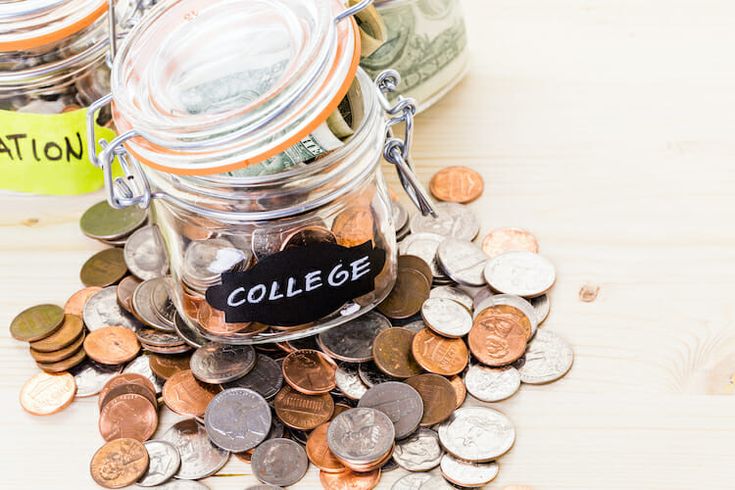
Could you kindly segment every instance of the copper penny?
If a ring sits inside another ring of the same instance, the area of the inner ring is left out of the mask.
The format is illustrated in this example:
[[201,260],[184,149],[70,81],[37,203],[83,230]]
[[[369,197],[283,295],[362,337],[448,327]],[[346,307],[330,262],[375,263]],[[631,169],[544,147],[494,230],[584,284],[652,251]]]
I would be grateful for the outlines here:
[[425,276],[418,270],[407,268],[399,268],[395,284],[386,299],[378,306],[378,310],[389,318],[398,319],[402,319],[410,317],[419,312],[424,301],[429,297],[430,289],[430,284]]
[[[158,425],[158,418],[157,409],[144,394],[131,392],[117,395],[105,403],[101,408],[98,425],[101,436],[107,441],[122,438],[131,438],[143,442],[149,439],[155,431]],[[145,390],[139,386],[118,386],[117,389],[133,391],[134,389]]]
[[204,416],[207,407],[209,403],[220,390],[214,386],[199,382],[193,375],[191,371],[187,369],[179,372],[170,377],[163,386],[162,394],[164,402],[169,409],[181,415],[190,415],[198,417]]
[[474,320],[472,328],[468,336],[469,348],[473,355],[482,363],[488,366],[495,367],[506,365],[516,361],[525,353],[527,346],[527,341],[530,336],[531,328],[529,319],[521,310],[509,305],[496,305],[487,308],[480,312]]
[[462,166],[452,166],[444,168],[436,173],[432,178],[429,185],[430,191],[436,198],[442,201],[462,203],[467,203],[476,199],[482,195],[484,187],[484,183],[481,175],[477,172],[469,168]]
[[159,377],[165,380],[169,379],[170,377],[179,372],[190,368],[190,361],[191,355],[187,354],[179,355],[156,355],[154,354],[149,356],[150,369]]
[[68,370],[80,364],[87,357],[84,349],[80,348],[70,356],[60,361],[47,363],[45,362],[36,362],[38,367],[48,373],[60,373]]
[[109,365],[118,365],[129,361],[136,357],[140,349],[140,345],[136,335],[133,331],[127,328],[118,326],[107,326],[89,333],[84,342],[84,348],[91,359],[99,363]]
[[136,394],[145,397],[150,402],[153,407],[157,409],[158,406],[156,394],[152,392],[146,387],[132,383],[126,383],[124,384],[118,385],[108,390],[103,396],[98,398],[99,408],[102,409],[114,399],[123,395]]
[[380,481],[381,473],[380,468],[366,473],[358,473],[347,470],[340,473],[331,473],[320,470],[320,482],[325,490],[370,490],[376,487]]
[[286,426],[299,430],[311,430],[330,420],[334,409],[334,402],[330,394],[327,393],[319,395],[308,395],[300,393],[286,384],[275,397],[274,404],[277,416]]
[[336,457],[329,448],[327,442],[327,434],[329,423],[325,423],[320,425],[311,432],[308,437],[306,447],[307,456],[311,462],[323,472],[332,473],[345,471],[345,467]]
[[373,354],[374,362],[381,371],[395,378],[404,379],[422,373],[421,367],[416,361],[412,353],[412,344],[414,337],[414,332],[404,328],[397,327],[384,330],[377,335],[373,342]]
[[459,338],[448,338],[437,334],[428,328],[424,328],[414,335],[412,346],[412,353],[418,364],[427,371],[446,376],[454,375],[462,372],[467,365],[469,357],[468,349],[463,339]]
[[534,235],[524,229],[514,228],[499,228],[491,231],[485,236],[482,242],[482,249],[489,258],[493,258],[507,252],[514,251],[526,251],[534,253],[538,253],[539,249],[539,245],[537,240]]
[[89,298],[101,290],[101,287],[91,286],[80,290],[73,294],[67,301],[64,306],[64,313],[75,315],[82,317],[84,305]]
[[71,344],[59,350],[50,352],[39,352],[31,348],[29,350],[31,355],[36,362],[47,363],[55,363],[60,362],[71,357],[79,351],[82,347],[85,337],[84,332]]
[[456,409],[460,408],[463,404],[466,398],[467,390],[463,380],[460,376],[456,375],[449,378],[449,380],[453,387],[455,391],[456,397]]
[[32,415],[49,415],[57,412],[68,406],[74,398],[76,391],[76,384],[73,376],[69,373],[51,374],[43,372],[36,374],[25,383],[21,389],[20,394],[20,401],[22,408]]
[[296,390],[304,394],[313,395],[327,393],[336,387],[335,377],[337,365],[323,353],[316,350],[306,349],[294,351],[285,357],[282,366],[285,381]]
[[333,413],[330,419],[330,420],[335,418],[337,416],[343,412],[352,408],[352,407],[343,403],[336,403],[334,409]]
[[80,278],[83,284],[88,287],[91,286],[106,287],[118,283],[127,273],[127,267],[125,263],[123,250],[118,248],[110,248],[101,251],[89,258],[82,267],[80,274]]
[[329,230],[321,226],[305,226],[294,231],[286,237],[280,250],[286,250],[298,247],[302,247],[322,243],[336,243],[335,235]]
[[132,275],[128,275],[121,280],[116,289],[117,301],[120,306],[128,312],[137,316],[132,305],[132,297],[135,290],[143,281]]
[[241,332],[249,327],[252,323],[227,323],[225,320],[225,315],[223,311],[217,310],[211,307],[206,301],[202,301],[198,306],[197,320],[201,327],[213,335],[224,335]]
[[354,206],[346,209],[336,216],[332,225],[332,230],[336,238],[337,244],[347,247],[354,247],[373,240],[373,231],[374,221],[371,209],[367,206]]
[[103,401],[108,394],[116,387],[132,384],[139,386],[147,390],[152,396],[154,406],[156,403],[156,389],[152,382],[146,377],[137,373],[121,373],[109,379],[102,388],[98,396],[98,406],[103,406]]
[[72,344],[82,335],[84,328],[83,322],[80,316],[75,315],[65,314],[63,323],[60,328],[50,335],[40,340],[30,343],[30,348],[38,352],[53,352],[64,348]]
[[422,374],[410,378],[404,381],[418,391],[424,404],[424,413],[420,425],[424,427],[429,427],[439,423],[449,418],[456,408],[456,394],[452,385],[445,377],[435,374]]
[[12,321],[10,327],[10,334],[17,340],[29,342],[37,341],[49,336],[62,326],[64,319],[64,310],[59,306],[48,304],[43,304],[28,308],[16,316]]
[[143,444],[135,439],[125,438],[111,441],[100,448],[94,455],[90,464],[90,472],[94,481],[103,487],[115,489],[124,487],[132,484],[139,480],[147,471],[149,463],[149,456]]

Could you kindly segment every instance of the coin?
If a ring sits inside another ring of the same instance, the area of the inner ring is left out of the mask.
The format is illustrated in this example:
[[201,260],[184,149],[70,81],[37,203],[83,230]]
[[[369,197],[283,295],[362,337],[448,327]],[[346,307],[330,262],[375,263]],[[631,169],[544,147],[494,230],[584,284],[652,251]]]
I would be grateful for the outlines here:
[[336,387],[335,374],[337,367],[334,362],[321,352],[314,350],[301,350],[290,353],[284,360],[282,368],[283,370],[284,378],[289,385],[298,391],[305,394],[311,395],[327,393]]
[[140,374],[147,378],[152,383],[155,388],[156,393],[161,393],[162,391],[164,381],[156,375],[153,372],[150,365],[150,356],[146,354],[139,356],[123,368],[125,373],[135,373]]
[[123,251],[117,248],[109,248],[101,251],[89,258],[82,267],[80,274],[81,282],[86,286],[106,287],[118,283],[127,273],[127,267],[124,260]]
[[470,241],[449,237],[444,239],[437,249],[437,258],[438,262],[446,274],[454,281],[462,285],[472,287],[479,287],[485,285],[484,268],[488,258],[484,252]]
[[544,257],[534,253],[525,251],[518,251],[514,252],[507,252],[488,261],[484,271],[485,279],[492,289],[499,292],[530,298],[542,295],[552,287],[555,281],[555,271],[553,265]]
[[155,225],[149,225],[141,228],[132,233],[127,240],[123,250],[125,263],[132,274],[144,281],[146,280],[165,275],[168,270],[168,259],[158,227]]
[[195,329],[178,314],[176,314],[174,318],[174,322],[176,333],[187,343],[191,346],[197,348],[209,342],[209,340],[203,336],[199,331]]
[[332,230],[338,244],[347,247],[354,247],[373,240],[373,231],[374,221],[372,212],[369,206],[352,206],[342,211],[336,216],[332,225]]
[[186,419],[176,423],[163,434],[162,439],[171,444],[177,449],[181,459],[181,464],[175,478],[190,480],[202,479],[215,473],[225,465],[229,457],[229,452],[214,445],[210,440],[205,429],[193,419]]
[[265,440],[271,428],[271,410],[268,404],[262,396],[251,390],[243,388],[229,388],[216,395],[209,404],[204,418],[206,430],[212,442],[224,449],[235,452],[240,452],[252,449]]
[[456,375],[449,378],[449,380],[453,387],[455,391],[456,397],[456,409],[462,406],[466,398],[467,392],[465,384],[463,380],[460,376]]
[[445,337],[454,338],[462,337],[468,333],[472,326],[472,318],[468,310],[462,305],[451,299],[443,298],[429,298],[422,304],[421,313],[424,323],[435,332]]
[[172,376],[165,382],[162,392],[163,400],[167,407],[173,411],[181,415],[190,415],[198,417],[204,416],[207,407],[211,401],[219,391],[216,387],[199,382],[193,375],[191,370],[185,370],[177,373]]
[[375,338],[379,333],[392,326],[388,319],[376,312],[370,312],[335,328],[320,333],[318,337],[318,344],[329,356],[342,361],[355,363],[372,361],[372,345]]
[[176,313],[176,309],[169,295],[169,291],[172,287],[171,278],[167,276],[149,279],[144,281],[136,287],[131,298],[131,303],[133,310],[138,318],[144,323],[149,326],[164,331],[172,332],[175,331],[174,322],[174,317]]
[[439,443],[439,439],[436,432],[425,428],[421,428],[409,437],[397,442],[393,453],[393,460],[401,467],[406,470],[415,472],[422,471],[428,471],[438,466],[443,455],[443,451]]
[[148,216],[146,210],[136,206],[132,206],[121,209],[112,208],[106,201],[102,201],[89,208],[82,216],[80,220],[80,227],[83,233],[92,238],[100,240],[113,240],[128,235],[143,224]]
[[550,311],[550,303],[549,298],[547,294],[543,294],[543,295],[530,299],[530,302],[534,309],[536,313],[537,319],[537,323],[540,324],[547,318]]
[[370,388],[360,400],[358,407],[374,408],[386,414],[394,425],[396,439],[402,439],[413,433],[418,427],[423,415],[423,402],[418,392],[410,386],[401,382],[386,382]]
[[281,250],[287,250],[299,247],[303,247],[323,243],[337,243],[335,235],[329,230],[321,226],[306,226],[295,230],[285,237]]
[[484,309],[475,319],[471,330],[468,336],[468,342],[471,352],[479,361],[488,366],[495,367],[506,365],[515,361],[523,355],[527,346],[527,341],[530,336],[531,328],[529,318],[520,310],[510,305],[498,305]]
[[82,398],[97,395],[108,380],[122,370],[122,366],[107,366],[96,363],[90,359],[86,359],[85,361],[74,367],[69,372],[74,376],[77,387],[76,398]]
[[[431,330],[427,328],[416,333],[412,342],[412,354],[418,364],[424,369],[432,373],[450,376],[462,372],[467,365],[469,352],[463,340],[458,338],[449,338],[438,335]],[[460,304],[456,306],[463,308]]]
[[467,293],[461,289],[453,286],[438,286],[440,287],[433,288],[430,293],[430,298],[445,298],[450,299],[464,306],[469,311],[473,311],[473,298]]
[[574,353],[570,345],[563,339],[557,335],[547,330],[540,330],[530,343],[523,362],[519,369],[521,382],[529,384],[545,384],[559,379],[569,372],[572,366],[574,358]]
[[207,383],[214,384],[226,383],[237,379],[247,374],[254,368],[256,361],[256,355],[252,346],[244,345],[228,345],[216,343],[208,343],[196,350],[191,357],[191,372],[198,379]]
[[98,404],[101,408],[104,404],[103,400],[108,396],[114,388],[133,384],[141,387],[148,391],[150,395],[145,395],[155,407],[157,403],[156,396],[156,390],[153,384],[149,379],[142,375],[137,373],[125,373],[116,375],[109,379],[101,389],[99,395],[99,402]]
[[336,458],[329,448],[327,442],[327,437],[329,422],[320,425],[311,432],[308,437],[306,447],[306,453],[309,460],[323,472],[332,473],[338,473],[346,470],[345,466]]
[[116,292],[118,304],[126,311],[133,314],[135,313],[132,302],[132,297],[135,290],[143,281],[132,275],[125,276],[117,286]]
[[369,362],[367,363],[362,363],[358,365],[358,375],[366,386],[371,387],[384,382],[393,381],[397,378],[388,375],[379,370],[377,366],[374,362]]
[[122,309],[117,301],[117,286],[109,286],[99,291],[95,294],[89,297],[84,307],[83,314],[83,320],[89,331],[94,331],[107,326],[118,326],[127,328],[134,331],[142,326],[134,317]]
[[[329,425],[327,439],[329,448],[338,459],[349,467],[351,463],[356,465],[375,462],[381,459],[392,450],[395,436],[394,426],[390,419],[382,412],[373,408],[357,407],[346,411],[335,417]],[[355,438],[356,434],[360,435],[358,444]]]
[[310,430],[315,428],[325,422],[329,421],[334,410],[334,402],[332,398],[329,394],[314,395],[307,395],[298,392],[286,384],[279,392],[276,396],[274,402],[275,410],[278,417],[283,423],[289,427],[299,430]]
[[433,196],[442,201],[461,203],[467,203],[473,201],[482,195],[484,187],[482,176],[476,171],[464,166],[450,166],[442,169],[433,175],[430,181],[429,188]]
[[22,408],[32,415],[49,415],[57,412],[67,407],[73,401],[76,390],[76,385],[73,377],[70,373],[51,374],[43,372],[36,374],[27,381],[20,390],[20,401]]
[[16,316],[12,321],[10,327],[10,334],[17,340],[29,342],[38,341],[47,337],[61,328],[64,321],[64,310],[59,306],[47,304],[43,304],[28,308]]
[[368,389],[368,386],[360,379],[357,366],[347,363],[343,363],[338,366],[335,375],[335,381],[337,386],[343,395],[352,400],[359,400],[365,393]]
[[398,319],[408,318],[415,314],[419,311],[424,300],[429,297],[430,285],[425,276],[415,269],[400,268],[398,271],[396,281],[390,293],[378,306],[378,310],[389,318]]
[[64,313],[78,316],[82,316],[84,306],[88,298],[101,290],[101,288],[94,286],[91,287],[83,288],[72,295],[67,301],[64,306]]
[[108,326],[89,333],[86,337],[84,343],[84,349],[92,360],[103,364],[112,365],[122,364],[135,358],[140,349],[140,345],[134,332],[123,327],[113,326]]
[[435,374],[421,374],[407,379],[405,382],[415,389],[421,397],[423,402],[424,410],[423,416],[420,425],[423,427],[428,427],[446,420],[452,413],[456,406],[456,395],[454,389],[449,381],[445,377]]
[[190,360],[191,356],[187,354],[179,355],[156,355],[154,354],[149,356],[149,360],[150,368],[156,376],[165,380],[169,378],[178,372],[185,370],[190,368]]
[[440,279],[446,277],[443,271],[440,267],[436,259],[437,249],[445,237],[435,233],[412,233],[401,242],[399,248],[401,255],[407,255],[419,257],[431,267],[432,275],[435,279]]
[[320,472],[320,482],[325,490],[371,490],[377,486],[380,480],[381,473],[380,468],[369,472],[359,473],[348,470],[338,473],[330,473],[323,471]]
[[398,255],[398,268],[399,270],[403,268],[414,269],[420,272],[426,279],[429,284],[433,284],[434,276],[432,268],[425,260],[420,257],[411,255]]
[[138,486],[145,487],[150,487],[157,486],[171,479],[176,473],[180,467],[181,459],[178,452],[174,446],[167,442],[160,440],[149,440],[144,445],[149,457],[149,465],[145,474],[136,482]]
[[37,366],[46,372],[53,373],[58,373],[66,371],[83,362],[86,357],[85,349],[81,348],[70,356],[60,361],[54,362],[36,362]]
[[530,302],[522,297],[508,294],[497,294],[490,296],[479,304],[478,305],[475,316],[476,317],[488,307],[499,305],[508,305],[517,308],[525,314],[529,321],[530,325],[529,340],[535,335],[538,327],[538,314]]
[[250,389],[261,395],[267,400],[272,399],[282,387],[283,383],[283,377],[281,368],[276,361],[269,357],[262,354],[257,354],[257,359],[254,367],[247,375],[229,383],[225,384],[225,388],[230,388],[237,387]]
[[456,485],[472,488],[481,487],[491,482],[498,475],[499,469],[497,462],[483,463],[475,463],[463,461],[456,458],[450,454],[445,454],[441,459],[441,471],[444,478]]
[[289,439],[278,438],[266,441],[257,447],[252,455],[251,464],[254,476],[262,482],[273,485],[284,486],[293,485],[302,479],[306,473],[309,464],[305,450],[301,445]]
[[[415,334],[409,330],[397,327],[384,330],[376,337],[373,346],[373,356],[377,367],[383,372],[395,378],[407,378],[418,374],[422,371],[420,366],[416,361],[412,353],[412,343]],[[366,381],[366,384],[371,384]]]
[[43,363],[53,363],[60,362],[78,353],[82,346],[85,336],[83,332],[82,332],[77,339],[71,344],[59,350],[45,353],[36,351],[32,347],[28,350],[35,361]]
[[477,235],[479,231],[479,225],[475,217],[467,207],[461,204],[448,202],[434,203],[434,208],[437,214],[437,218],[430,215],[423,216],[420,212],[413,216],[410,223],[412,233],[435,233],[445,237],[452,237],[464,240],[473,240]]
[[154,433],[158,425],[157,407],[142,393],[145,389],[139,386],[120,386],[112,390],[118,390],[122,393],[105,401],[101,409],[98,425],[101,436],[108,441],[121,438],[131,438],[142,442],[148,440]]
[[510,420],[502,413],[493,409],[485,407],[464,407],[454,412],[449,419],[439,426],[438,431],[441,444],[448,452],[460,459],[471,462],[486,462],[491,461],[505,454],[513,445],[515,438],[515,430]]
[[529,232],[525,230],[517,228],[499,228],[493,230],[486,235],[482,242],[482,248],[489,258],[494,258],[507,252],[516,251],[527,251],[533,253],[538,253],[539,249],[539,244],[535,237]]
[[90,464],[90,473],[95,482],[104,488],[121,488],[135,483],[147,470],[149,463],[149,456],[142,443],[133,439],[123,438],[108,442],[95,453]]
[[209,287],[220,282],[222,273],[233,270],[244,270],[252,259],[251,251],[238,249],[228,240],[221,238],[217,238],[191,242],[185,251],[181,274],[184,282],[193,289],[202,292]]
[[477,364],[470,366],[465,378],[465,384],[468,392],[475,398],[481,401],[488,402],[497,402],[508,398],[517,392],[520,387],[521,380],[519,372],[516,368],[511,366],[500,368],[493,368]]
[[57,351],[66,347],[77,341],[79,337],[83,334],[84,326],[80,317],[73,315],[65,314],[61,327],[49,335],[40,340],[35,341],[30,343],[30,348],[35,351],[46,353]]
[[433,474],[427,473],[410,473],[393,482],[392,490],[418,490],[421,488],[422,484],[434,478]]

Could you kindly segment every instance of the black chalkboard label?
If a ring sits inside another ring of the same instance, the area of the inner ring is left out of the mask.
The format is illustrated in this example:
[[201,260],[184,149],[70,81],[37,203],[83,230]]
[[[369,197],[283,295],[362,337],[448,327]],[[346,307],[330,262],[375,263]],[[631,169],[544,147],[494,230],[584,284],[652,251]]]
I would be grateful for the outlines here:
[[386,258],[385,250],[373,247],[371,240],[351,248],[331,243],[321,243],[282,251],[263,258],[252,268],[243,272],[228,272],[222,274],[222,284],[210,287],[206,292],[206,299],[211,306],[224,312],[226,323],[238,323],[256,321],[269,325],[290,326],[315,321],[333,312],[350,300],[371,292],[375,286],[375,277],[382,271]]

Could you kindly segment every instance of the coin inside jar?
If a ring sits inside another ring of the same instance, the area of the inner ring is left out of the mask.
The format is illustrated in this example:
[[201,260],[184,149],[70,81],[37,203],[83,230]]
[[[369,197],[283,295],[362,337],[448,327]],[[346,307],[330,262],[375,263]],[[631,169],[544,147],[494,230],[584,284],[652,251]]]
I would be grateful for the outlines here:
[[531,331],[531,326],[528,317],[520,310],[514,307],[506,305],[498,305],[484,309],[475,319],[471,330],[468,336],[468,342],[471,352],[479,361],[488,366],[495,367],[507,365],[519,359],[524,354]]
[[457,338],[465,336],[470,330],[472,326],[472,318],[468,310],[462,305],[451,299],[443,298],[429,298],[423,304],[421,310],[421,315],[424,322],[427,326],[440,335],[451,338]]
[[208,343],[195,351],[191,358],[191,373],[200,380],[212,384],[220,384],[229,382],[245,376],[253,369],[256,363],[256,354],[252,346],[246,345],[230,345],[215,343]]
[[447,376],[455,375],[463,371],[467,364],[469,353],[466,344],[462,339],[456,338],[449,338],[438,335],[431,330],[427,328],[418,332],[414,337],[412,343],[412,353],[418,364],[424,369],[430,372]]
[[415,334],[407,329],[397,327],[384,330],[376,337],[373,346],[373,356],[375,364],[380,370],[392,377],[405,379],[420,373],[422,370],[420,365],[416,361],[412,353],[412,344]]
[[142,280],[146,280],[165,275],[168,270],[168,260],[157,225],[149,225],[141,228],[132,233],[127,240],[123,251],[126,264],[131,273]]
[[337,244],[347,247],[354,247],[373,240],[373,231],[374,221],[372,212],[369,206],[353,206],[344,210],[336,216],[332,225],[332,231],[336,239]]
[[298,247],[302,247],[322,243],[337,243],[335,235],[329,230],[321,226],[305,226],[294,231],[285,237],[281,250],[286,250]]
[[123,251],[117,248],[110,248],[101,251],[89,258],[82,267],[80,274],[81,282],[86,286],[106,287],[118,283],[127,273],[127,266],[125,263]]
[[95,482],[104,488],[121,488],[133,484],[145,474],[149,464],[149,455],[141,442],[128,438],[123,438],[108,442],[95,453],[90,464],[90,473]]
[[60,306],[46,304],[31,307],[23,311],[12,320],[10,327],[10,334],[17,340],[29,342],[38,341],[49,336],[60,328],[64,321],[64,311]]
[[20,396],[20,402],[23,409],[33,415],[49,415],[57,412],[68,406],[74,398],[76,390],[76,386],[74,378],[71,374],[66,373],[53,374],[42,372],[36,374],[25,383],[21,389]]
[[407,379],[405,382],[416,390],[420,395],[422,399],[424,407],[424,412],[420,425],[423,427],[429,427],[445,420],[452,414],[455,409],[456,403],[456,395],[454,389],[449,381],[445,377],[435,374],[421,374]]
[[103,364],[112,365],[122,364],[129,361],[136,357],[140,349],[140,345],[134,332],[124,327],[112,326],[108,326],[91,332],[87,336],[84,342],[84,349],[92,360]]
[[324,393],[327,393],[336,387],[335,375],[337,367],[334,362],[321,352],[314,350],[298,350],[288,355],[283,362],[283,370],[284,378],[289,385],[301,393],[312,395]]

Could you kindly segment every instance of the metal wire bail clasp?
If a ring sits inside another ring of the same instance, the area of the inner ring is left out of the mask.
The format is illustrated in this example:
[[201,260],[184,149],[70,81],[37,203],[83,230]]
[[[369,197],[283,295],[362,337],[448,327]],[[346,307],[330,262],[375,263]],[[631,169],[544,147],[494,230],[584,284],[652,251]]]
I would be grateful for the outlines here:
[[[413,124],[416,111],[416,104],[414,99],[399,95],[395,104],[391,104],[385,96],[390,93],[395,91],[400,82],[400,77],[397,71],[389,69],[379,74],[375,79],[375,83],[379,91],[379,97],[381,105],[389,117],[386,130],[386,140],[383,152],[384,159],[395,166],[402,185],[412,201],[424,216],[429,215],[436,217],[437,215],[431,199],[426,192],[413,171],[410,161],[410,151],[413,139]],[[403,139],[396,138],[391,127],[402,122],[405,123]]]

